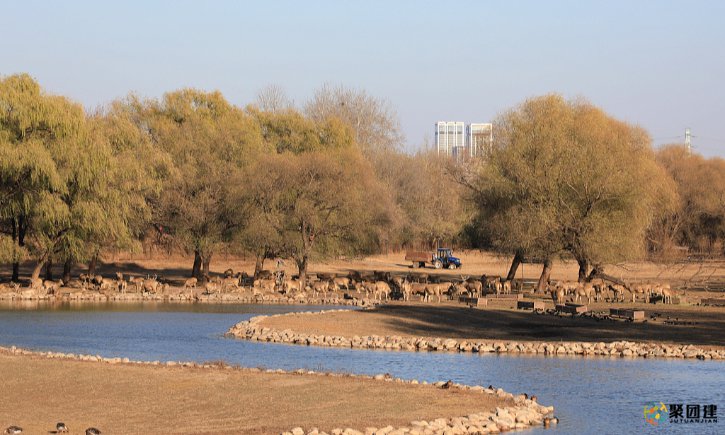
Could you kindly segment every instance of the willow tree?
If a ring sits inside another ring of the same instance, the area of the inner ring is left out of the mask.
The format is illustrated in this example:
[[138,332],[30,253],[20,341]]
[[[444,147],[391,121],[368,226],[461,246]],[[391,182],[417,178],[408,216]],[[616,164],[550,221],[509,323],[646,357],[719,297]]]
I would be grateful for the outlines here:
[[[238,202],[247,204],[253,216],[252,221],[274,232],[261,240],[265,243],[272,241],[280,254],[295,261],[301,278],[305,278],[310,259],[323,258],[343,254],[355,254],[369,252],[379,245],[379,233],[389,222],[390,199],[374,177],[370,166],[355,149],[345,148],[296,154],[288,153],[266,156],[254,165],[247,178],[240,186]],[[249,246],[253,250],[259,246]]]
[[95,135],[88,125],[82,107],[62,97],[45,94],[34,80],[26,75],[9,76],[0,83],[0,139],[2,198],[0,209],[4,232],[12,238],[13,280],[18,279],[18,262],[23,254],[36,261],[31,278],[37,278],[43,266],[58,258],[83,257],[85,241],[99,238],[111,231],[123,233],[126,223],[115,218],[113,192],[110,186],[112,158],[109,147]]
[[137,114],[141,102],[132,96],[115,102],[91,115],[88,120],[89,127],[95,146],[105,147],[110,155],[108,171],[103,181],[106,185],[104,201],[108,222],[102,233],[87,239],[80,253],[69,251],[65,260],[64,275],[69,275],[71,265],[77,260],[89,260],[89,273],[94,273],[96,263],[102,249],[116,249],[135,250],[146,233],[153,218],[153,205],[158,203],[163,183],[168,179],[172,169],[172,164],[168,154],[154,145],[149,134],[145,129],[145,120]]
[[28,238],[32,232],[42,230],[43,225],[56,218],[61,219],[67,212],[57,198],[66,192],[64,168],[59,166],[58,157],[62,158],[70,143],[77,141],[82,129],[83,113],[79,106],[74,105],[64,98],[45,94],[36,81],[26,74],[8,76],[0,81],[0,182],[2,189],[0,200],[0,215],[3,233],[10,237],[13,242],[3,244],[10,252],[5,255],[13,260],[12,280],[19,280],[19,261],[29,254]]
[[272,111],[264,111],[250,105],[246,110],[257,122],[264,142],[267,146],[278,153],[289,152],[297,154],[304,152],[315,151],[326,149],[345,148],[354,144],[355,138],[351,127],[336,117],[330,117],[319,120],[312,119],[293,109],[288,109]]
[[[282,154],[298,154],[317,151],[329,151],[350,148],[354,143],[354,134],[349,126],[335,117],[316,121],[291,108],[279,108],[275,110],[262,110],[255,106],[248,106],[247,111],[258,123],[265,147]],[[254,171],[243,175],[243,179],[236,182],[240,191],[237,196],[243,199],[233,202],[237,206],[236,214],[243,217],[244,224],[234,234],[234,245],[246,253],[251,253],[255,258],[255,276],[263,267],[266,259],[285,255],[284,241],[280,232],[268,224],[267,220],[275,210],[271,209],[272,201],[265,201],[266,194],[274,191],[278,188],[269,177],[260,177]],[[258,192],[248,201],[247,191]],[[260,191],[263,197],[259,197]]]
[[235,179],[265,148],[258,125],[253,118],[240,109],[227,102],[219,92],[206,92],[190,89],[167,93],[162,100],[146,102],[141,112],[154,143],[170,156],[173,165],[158,201],[156,217],[158,227],[171,236],[181,248],[194,253],[195,257],[192,274],[201,279],[208,275],[211,258],[221,245],[231,238],[232,232],[240,223],[235,204],[228,200],[230,180]]
[[499,117],[496,123],[496,135],[491,155],[481,166],[473,186],[473,198],[478,207],[478,222],[494,248],[503,252],[545,258],[545,266],[538,286],[543,286],[551,270],[551,257],[558,255],[571,255],[579,264],[579,280],[586,280],[593,265],[600,272],[604,264],[638,257],[644,253],[644,235],[655,209],[665,203],[672,194],[666,175],[655,162],[648,134],[642,129],[617,120],[585,101],[567,101],[556,94],[531,99]]

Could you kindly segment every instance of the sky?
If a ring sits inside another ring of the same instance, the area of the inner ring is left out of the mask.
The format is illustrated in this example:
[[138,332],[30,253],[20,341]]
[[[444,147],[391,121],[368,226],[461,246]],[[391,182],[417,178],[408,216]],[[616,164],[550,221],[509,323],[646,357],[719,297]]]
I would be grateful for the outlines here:
[[407,150],[413,151],[432,140],[435,121],[487,122],[530,97],[554,92],[569,98],[584,97],[616,118],[645,127],[656,145],[683,141],[686,127],[692,130],[694,150],[704,155],[725,157],[725,6],[723,1],[454,1],[116,1],[52,1],[0,0],[0,76],[26,71],[49,92],[65,95],[91,109],[133,92],[144,97],[159,97],[165,92],[187,87],[221,91],[229,101],[242,107],[254,101],[258,92],[269,85],[279,85],[300,106],[325,83],[360,89],[388,101],[398,114]]

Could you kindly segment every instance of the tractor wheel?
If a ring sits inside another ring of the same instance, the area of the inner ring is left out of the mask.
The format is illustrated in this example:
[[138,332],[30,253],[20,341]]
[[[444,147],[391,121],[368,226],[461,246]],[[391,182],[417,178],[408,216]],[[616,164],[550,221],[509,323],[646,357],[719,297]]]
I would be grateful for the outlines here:
[[448,267],[448,269],[452,270],[456,269],[456,265],[452,263],[450,263]]
[[441,269],[442,267],[442,263],[439,261],[435,261],[434,264],[435,269]]

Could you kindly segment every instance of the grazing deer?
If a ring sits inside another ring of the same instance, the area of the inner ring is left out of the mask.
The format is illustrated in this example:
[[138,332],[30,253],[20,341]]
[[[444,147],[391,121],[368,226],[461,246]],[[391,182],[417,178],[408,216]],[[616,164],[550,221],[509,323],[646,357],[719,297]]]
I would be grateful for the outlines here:
[[565,303],[565,290],[561,287],[554,287],[549,289],[550,294],[553,301],[555,305],[557,304],[561,304]]

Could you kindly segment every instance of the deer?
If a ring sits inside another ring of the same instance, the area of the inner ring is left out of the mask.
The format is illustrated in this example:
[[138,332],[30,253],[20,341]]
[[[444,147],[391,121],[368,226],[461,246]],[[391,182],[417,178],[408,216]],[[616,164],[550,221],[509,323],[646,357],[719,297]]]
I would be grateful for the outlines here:
[[461,275],[462,284],[467,290],[472,297],[479,295],[482,295],[483,287],[483,283],[477,279],[466,276]]
[[384,281],[376,281],[374,284],[374,298],[377,299],[379,295],[381,302],[384,295],[386,301],[390,298],[391,289],[388,283]]

